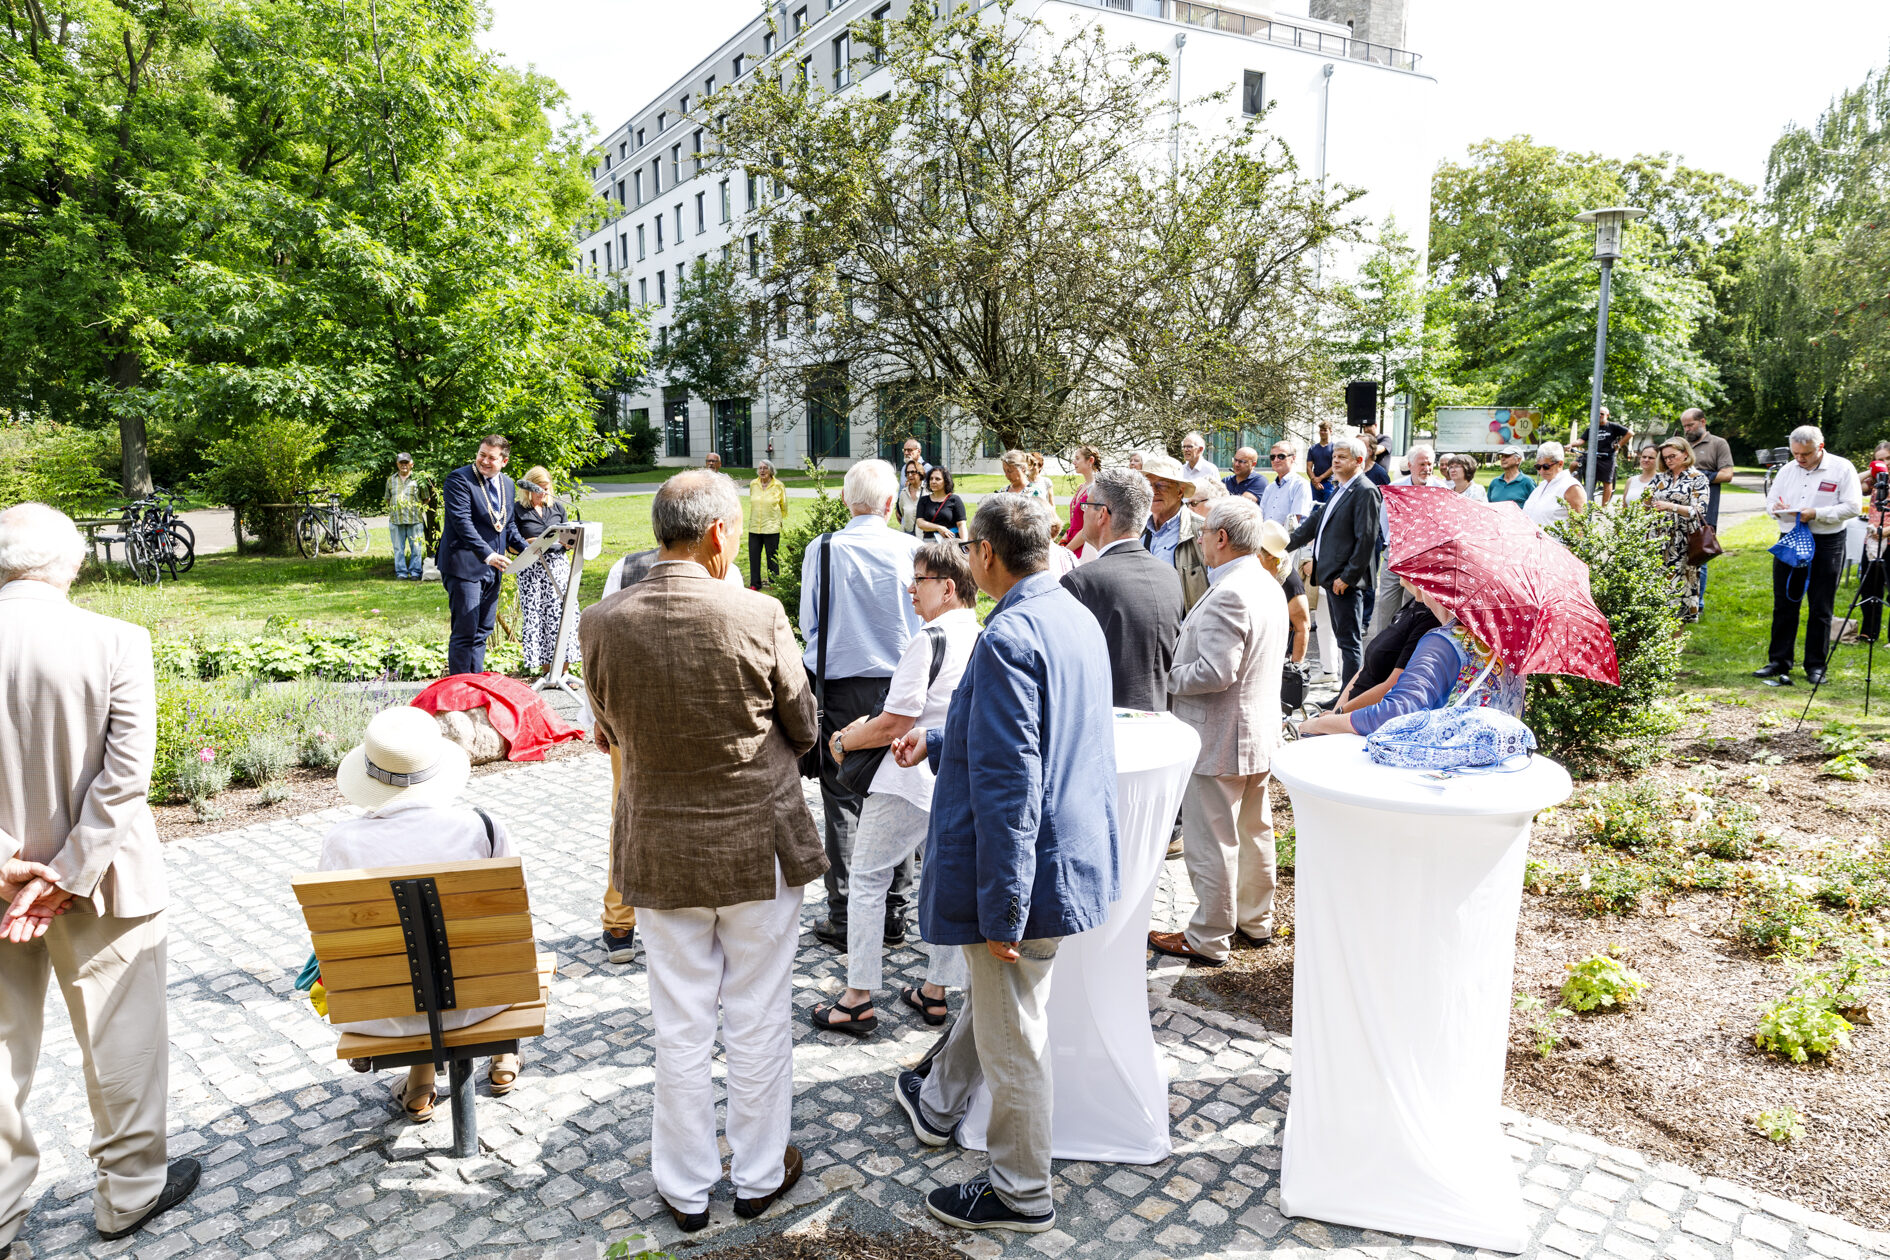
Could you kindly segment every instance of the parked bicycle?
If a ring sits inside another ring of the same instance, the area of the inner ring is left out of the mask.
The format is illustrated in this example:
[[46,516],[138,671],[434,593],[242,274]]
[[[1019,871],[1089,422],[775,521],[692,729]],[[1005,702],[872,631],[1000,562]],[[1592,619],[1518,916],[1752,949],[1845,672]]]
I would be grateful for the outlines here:
[[166,576],[174,580],[182,573],[190,570],[195,564],[194,534],[189,525],[177,517],[175,497],[159,489],[150,496],[131,502],[122,510],[119,535],[97,535],[97,541],[105,545],[107,563],[112,559],[111,547],[116,543],[125,547],[124,560],[136,580],[143,584],[156,584]]
[[367,529],[362,518],[341,506],[341,496],[335,492],[317,489],[309,491],[304,497],[305,507],[294,528],[298,549],[305,558],[316,558],[324,551],[365,552],[370,544]]

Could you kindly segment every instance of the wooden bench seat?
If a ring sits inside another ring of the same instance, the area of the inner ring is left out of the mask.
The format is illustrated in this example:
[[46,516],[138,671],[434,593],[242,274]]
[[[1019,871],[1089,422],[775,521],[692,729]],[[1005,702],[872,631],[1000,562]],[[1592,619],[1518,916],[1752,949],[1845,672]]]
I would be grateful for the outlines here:
[[[469,1156],[478,1150],[470,1064],[473,1059],[518,1052],[518,1041],[544,1033],[554,957],[536,949],[522,865],[517,857],[315,873],[296,877],[291,883],[310,931],[333,1024],[424,1015],[429,1031],[392,1038],[342,1032],[336,1054],[372,1070],[431,1062],[449,1072],[456,1155]],[[508,1008],[478,1023],[454,1030],[441,1027],[440,1012],[492,1006]]]

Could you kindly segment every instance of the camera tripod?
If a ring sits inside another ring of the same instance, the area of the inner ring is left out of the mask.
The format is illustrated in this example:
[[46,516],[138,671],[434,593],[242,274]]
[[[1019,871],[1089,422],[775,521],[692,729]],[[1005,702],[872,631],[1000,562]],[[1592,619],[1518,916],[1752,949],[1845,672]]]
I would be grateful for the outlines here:
[[[1886,601],[1881,594],[1866,597],[1864,593],[1872,567],[1879,569],[1879,587],[1883,585],[1882,566],[1890,562],[1890,538],[1879,540],[1879,554],[1875,559],[1863,558],[1859,566],[1857,586],[1850,609],[1845,613],[1844,622],[1849,623],[1860,606],[1878,609],[1880,635],[1882,632],[1882,611]],[[1890,477],[1879,473],[1872,491],[1871,516],[1879,520],[1890,501]],[[1871,701],[1876,635],[1867,639],[1864,716],[1868,717]],[[1827,644],[1824,678],[1829,679],[1831,667],[1842,641],[1833,641]],[[1798,729],[1802,727],[1819,690],[1824,682],[1822,678],[1813,688],[1798,722]]]

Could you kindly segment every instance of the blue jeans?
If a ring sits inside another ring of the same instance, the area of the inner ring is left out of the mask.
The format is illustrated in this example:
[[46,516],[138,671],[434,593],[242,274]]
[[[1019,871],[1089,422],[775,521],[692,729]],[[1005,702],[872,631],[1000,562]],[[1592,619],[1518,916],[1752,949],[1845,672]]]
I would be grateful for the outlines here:
[[390,522],[388,527],[394,556],[396,578],[421,578],[424,568],[424,556],[421,523],[397,524]]

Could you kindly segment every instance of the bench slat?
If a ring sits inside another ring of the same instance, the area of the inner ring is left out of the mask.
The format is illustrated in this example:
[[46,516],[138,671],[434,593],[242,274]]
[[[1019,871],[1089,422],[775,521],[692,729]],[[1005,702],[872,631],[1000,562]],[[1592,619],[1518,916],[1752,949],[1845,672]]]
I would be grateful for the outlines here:
[[[326,932],[384,926],[396,926],[400,923],[398,905],[390,896],[378,900],[351,902],[338,905],[312,905],[304,908],[304,917],[312,932]],[[443,917],[451,921],[527,912],[529,908],[528,892],[522,886],[477,892],[441,894],[440,900]]]
[[[464,1028],[445,1032],[442,1039],[447,1046],[474,1045],[490,1042],[522,1039],[542,1035],[546,1025],[548,992],[541,990],[539,1002],[531,1005],[516,1005],[484,1021]],[[337,1058],[343,1060],[403,1054],[426,1050],[431,1043],[428,1035],[386,1038],[344,1032],[338,1039]]]
[[[324,987],[329,993],[411,984],[411,970],[404,954],[358,959],[339,959],[322,962],[321,969]],[[533,945],[525,941],[450,950],[451,966],[456,980],[534,970],[535,964]]]
[[[403,929],[394,926],[312,934],[313,950],[324,965],[333,960],[358,959],[389,955],[406,955]],[[517,914],[449,921],[446,925],[449,948],[490,945],[534,941],[530,914]]]
[[[388,987],[349,990],[328,995],[329,1018],[334,1024],[417,1015],[411,984],[402,984]],[[528,971],[455,980],[456,1009],[529,1003],[536,1000],[541,990],[538,972],[534,969]]]
[[525,887],[521,860],[514,857],[472,860],[458,863],[433,863],[404,866],[309,873],[293,878],[291,885],[299,904],[305,907],[390,899],[389,880],[415,878],[433,878],[440,893],[468,893]]

